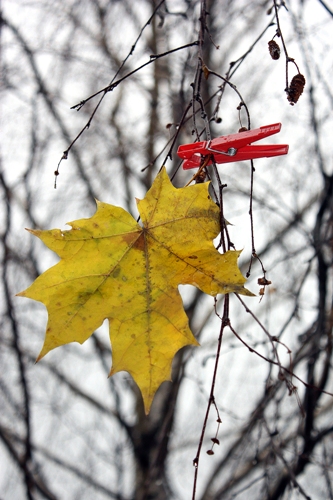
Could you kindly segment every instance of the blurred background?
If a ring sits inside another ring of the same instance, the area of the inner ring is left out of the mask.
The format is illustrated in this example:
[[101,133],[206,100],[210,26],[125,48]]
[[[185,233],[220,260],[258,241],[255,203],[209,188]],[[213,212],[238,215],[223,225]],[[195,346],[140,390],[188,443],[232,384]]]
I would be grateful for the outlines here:
[[[297,0],[286,2],[229,0],[3,0],[1,15],[1,60],[0,267],[1,276],[0,293],[0,500],[75,499],[162,500],[169,499],[333,499],[333,408],[332,383],[333,131],[332,45],[333,5],[331,1]],[[290,144],[289,155],[254,161],[252,204],[254,239],[252,246],[250,214],[251,162],[231,163],[208,168],[207,174],[218,194],[218,182],[228,185],[223,190],[223,210],[232,243],[241,250],[240,267],[246,275],[254,248],[271,282],[262,298],[257,280],[264,276],[260,262],[254,258],[247,286],[257,297],[230,297],[229,316],[232,327],[224,329],[215,389],[200,457],[195,493],[193,485],[195,459],[210,394],[225,297],[212,298],[189,286],[180,286],[190,325],[202,347],[181,349],[173,363],[173,383],[165,382],[158,391],[149,416],[145,417],[140,393],[127,372],[107,378],[112,361],[107,322],[84,345],[72,344],[56,349],[35,365],[44,337],[47,315],[44,305],[14,295],[31,284],[38,275],[57,262],[57,257],[23,228],[69,229],[65,222],[94,215],[96,199],[123,207],[137,217],[135,198],[143,197],[163,163],[176,186],[185,186],[194,171],[183,171],[176,153],[179,144],[230,134],[249,124],[253,128],[281,121],[282,131],[265,142]],[[290,60],[286,84],[286,58],[282,43],[306,80],[305,90],[294,107],[288,102],[285,90],[299,70]],[[107,93],[90,122],[102,93],[87,101],[79,111],[71,107],[150,61]],[[274,38],[281,48],[280,59],[271,59],[267,43]],[[61,162],[55,190],[54,173],[63,154],[70,147],[67,160]],[[276,8],[283,40],[277,34]],[[72,142],[89,122],[89,126],[71,147]]]

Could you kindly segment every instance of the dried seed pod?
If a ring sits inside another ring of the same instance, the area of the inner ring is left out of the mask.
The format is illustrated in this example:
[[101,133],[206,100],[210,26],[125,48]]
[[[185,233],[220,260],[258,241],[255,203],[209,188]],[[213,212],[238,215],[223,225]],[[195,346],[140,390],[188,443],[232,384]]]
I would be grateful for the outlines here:
[[202,68],[204,75],[204,76],[207,81],[210,74],[210,71],[206,65],[204,64],[203,63]]
[[268,43],[269,51],[272,59],[274,60],[278,60],[280,57],[280,48],[278,44],[274,40],[270,40]]
[[268,280],[264,277],[263,278],[259,278],[258,281],[258,285],[264,286],[269,285],[272,283],[272,282]]
[[287,98],[291,105],[293,105],[296,103],[303,92],[304,87],[306,82],[305,78],[302,74],[298,73],[298,74],[294,76],[290,84],[289,89],[288,87],[286,91],[287,93]]

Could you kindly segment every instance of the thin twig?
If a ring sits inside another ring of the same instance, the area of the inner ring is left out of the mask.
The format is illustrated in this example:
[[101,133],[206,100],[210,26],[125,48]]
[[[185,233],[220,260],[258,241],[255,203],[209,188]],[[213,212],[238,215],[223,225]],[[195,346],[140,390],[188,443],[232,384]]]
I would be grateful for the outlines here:
[[225,327],[229,325],[229,295],[225,295],[224,300],[224,307],[219,336],[217,346],[215,362],[211,386],[210,394],[207,406],[203,424],[196,455],[193,461],[193,464],[195,468],[193,487],[192,494],[192,500],[195,500],[198,476],[199,464],[202,447],[205,434],[210,411],[212,405],[216,406],[214,393],[218,367],[220,354],[222,343],[223,335]]

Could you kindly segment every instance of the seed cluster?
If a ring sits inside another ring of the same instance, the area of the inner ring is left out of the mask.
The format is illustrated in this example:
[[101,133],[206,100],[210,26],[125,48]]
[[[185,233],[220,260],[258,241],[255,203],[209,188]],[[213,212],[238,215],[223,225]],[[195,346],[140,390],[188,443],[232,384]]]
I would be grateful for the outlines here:
[[304,76],[302,74],[298,73],[299,74],[295,75],[291,81],[290,86],[286,89],[287,95],[288,100],[292,106],[296,103],[303,92],[306,81]]
[[280,57],[280,48],[276,41],[272,40],[271,39],[268,43],[269,52],[273,60],[278,60]]

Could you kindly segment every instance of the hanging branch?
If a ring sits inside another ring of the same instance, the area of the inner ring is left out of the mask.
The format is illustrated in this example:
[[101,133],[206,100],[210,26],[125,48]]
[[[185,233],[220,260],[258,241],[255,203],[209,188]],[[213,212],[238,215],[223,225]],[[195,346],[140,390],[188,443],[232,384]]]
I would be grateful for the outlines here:
[[195,41],[190,43],[183,46],[172,49],[162,54],[158,54],[150,55],[151,59],[127,74],[125,76],[114,82],[85,99],[79,103],[71,107],[71,109],[77,109],[78,112],[89,100],[101,94],[102,94],[97,104],[91,114],[87,122],[68,147],[64,152],[58,164],[56,171],[54,172],[55,176],[55,181],[54,186],[56,189],[56,181],[59,174],[59,168],[62,161],[68,159],[68,155],[70,151],[73,146],[85,131],[89,128],[94,117],[98,109],[106,94],[112,91],[121,83],[145,67],[155,62],[158,59],[170,55],[170,54],[198,44],[199,42]]
[[[291,105],[296,104],[303,91],[306,82],[305,77],[301,74],[298,66],[295,60],[289,56],[285,42],[282,32],[280,24],[279,13],[279,7],[277,4],[277,0],[273,0],[274,4],[275,15],[278,27],[277,32],[277,36],[281,39],[285,55],[286,63],[286,86],[285,91],[287,94],[287,98]],[[293,77],[289,87],[288,66],[289,63],[293,63],[297,68],[298,74]],[[282,2],[281,5],[285,6],[284,2]]]
[[[224,300],[224,304],[223,315],[221,319],[221,326],[219,335],[217,345],[214,368],[209,398],[203,424],[196,455],[193,462],[195,469],[193,486],[192,495],[192,500],[195,500],[196,494],[198,475],[200,456],[202,448],[208,420],[210,412],[211,406],[214,406],[217,412],[217,418],[218,428],[222,422],[216,405],[214,393],[219,362],[221,349],[224,330],[227,325],[228,327],[230,323],[229,316],[229,296],[225,294]],[[214,439],[217,440],[217,433]],[[207,453],[210,455],[213,453]]]

